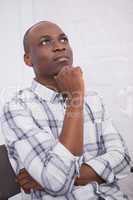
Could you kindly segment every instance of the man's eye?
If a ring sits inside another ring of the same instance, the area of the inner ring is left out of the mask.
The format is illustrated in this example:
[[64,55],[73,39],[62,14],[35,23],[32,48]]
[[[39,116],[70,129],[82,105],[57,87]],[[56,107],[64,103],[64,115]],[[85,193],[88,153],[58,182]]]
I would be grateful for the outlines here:
[[50,40],[46,39],[41,41],[41,45],[45,45],[50,44]]
[[68,42],[68,38],[66,37],[64,37],[59,40],[63,43]]

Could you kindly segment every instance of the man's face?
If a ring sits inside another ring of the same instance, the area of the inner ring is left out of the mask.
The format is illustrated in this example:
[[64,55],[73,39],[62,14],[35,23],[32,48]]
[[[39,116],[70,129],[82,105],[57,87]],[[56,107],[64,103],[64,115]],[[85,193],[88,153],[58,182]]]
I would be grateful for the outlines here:
[[60,28],[56,25],[52,23],[47,22],[43,22],[38,25],[37,24],[34,28],[33,27],[29,33],[28,39],[29,43],[29,54],[36,76],[45,78],[50,78],[58,74],[58,73],[64,66],[69,65],[71,66],[73,62],[73,57],[71,48],[67,37]]

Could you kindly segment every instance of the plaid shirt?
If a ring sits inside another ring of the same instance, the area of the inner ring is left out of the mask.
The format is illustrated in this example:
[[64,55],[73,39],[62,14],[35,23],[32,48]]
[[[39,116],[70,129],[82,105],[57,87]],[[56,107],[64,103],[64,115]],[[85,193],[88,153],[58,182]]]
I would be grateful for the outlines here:
[[[94,92],[90,92],[85,96],[84,111],[84,148],[83,155],[79,157],[74,156],[66,147],[59,142],[58,138],[62,128],[65,114],[66,104],[61,95],[52,90],[49,89],[33,80],[32,87],[19,91],[13,99],[4,106],[1,120],[2,122],[2,129],[4,134],[10,161],[17,175],[20,169],[25,168],[31,175],[35,179],[44,187],[45,192],[42,192],[31,190],[31,200],[51,200],[55,199],[60,200],[89,200],[104,199],[108,200],[115,199],[119,200],[128,199],[119,189],[117,184],[117,180],[124,177],[129,170],[129,163],[130,159],[122,138],[112,123],[112,122],[100,97]],[[92,182],[84,186],[74,186],[74,181],[76,176],[79,175],[79,170],[82,163],[85,163],[94,169],[96,173],[104,179],[106,182],[100,185],[96,182]]]

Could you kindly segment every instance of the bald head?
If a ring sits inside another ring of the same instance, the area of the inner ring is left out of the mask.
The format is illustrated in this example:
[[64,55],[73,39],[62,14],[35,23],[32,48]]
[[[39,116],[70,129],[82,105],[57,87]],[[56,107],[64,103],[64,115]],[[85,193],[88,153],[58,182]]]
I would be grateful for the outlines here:
[[57,26],[57,25],[49,21],[41,21],[39,22],[38,22],[30,27],[25,33],[23,39],[23,45],[25,53],[28,53],[29,51],[29,36],[31,31],[35,29],[35,28],[40,26],[43,25],[51,24],[52,26],[52,24]]

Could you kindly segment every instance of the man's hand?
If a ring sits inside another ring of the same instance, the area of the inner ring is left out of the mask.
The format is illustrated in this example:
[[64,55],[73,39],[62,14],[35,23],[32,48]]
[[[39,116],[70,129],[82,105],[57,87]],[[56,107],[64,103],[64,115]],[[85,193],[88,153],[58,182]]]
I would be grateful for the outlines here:
[[16,178],[16,180],[20,186],[24,191],[26,193],[30,193],[31,189],[37,190],[40,191],[44,191],[44,189],[38,182],[34,180],[31,176],[25,169],[21,169],[19,173]]
[[79,67],[65,66],[58,74],[58,75],[54,77],[60,93],[61,91],[64,94],[68,94],[66,95],[70,98],[74,98],[72,97],[75,96],[77,97],[77,95],[84,96],[84,85],[83,74],[81,68]]
[[105,182],[101,177],[97,174],[96,173],[90,166],[86,164],[82,164],[81,168],[80,169],[80,177],[77,177],[75,180],[74,185],[79,186],[87,185],[87,184],[92,182],[95,181],[99,184],[101,184]]

